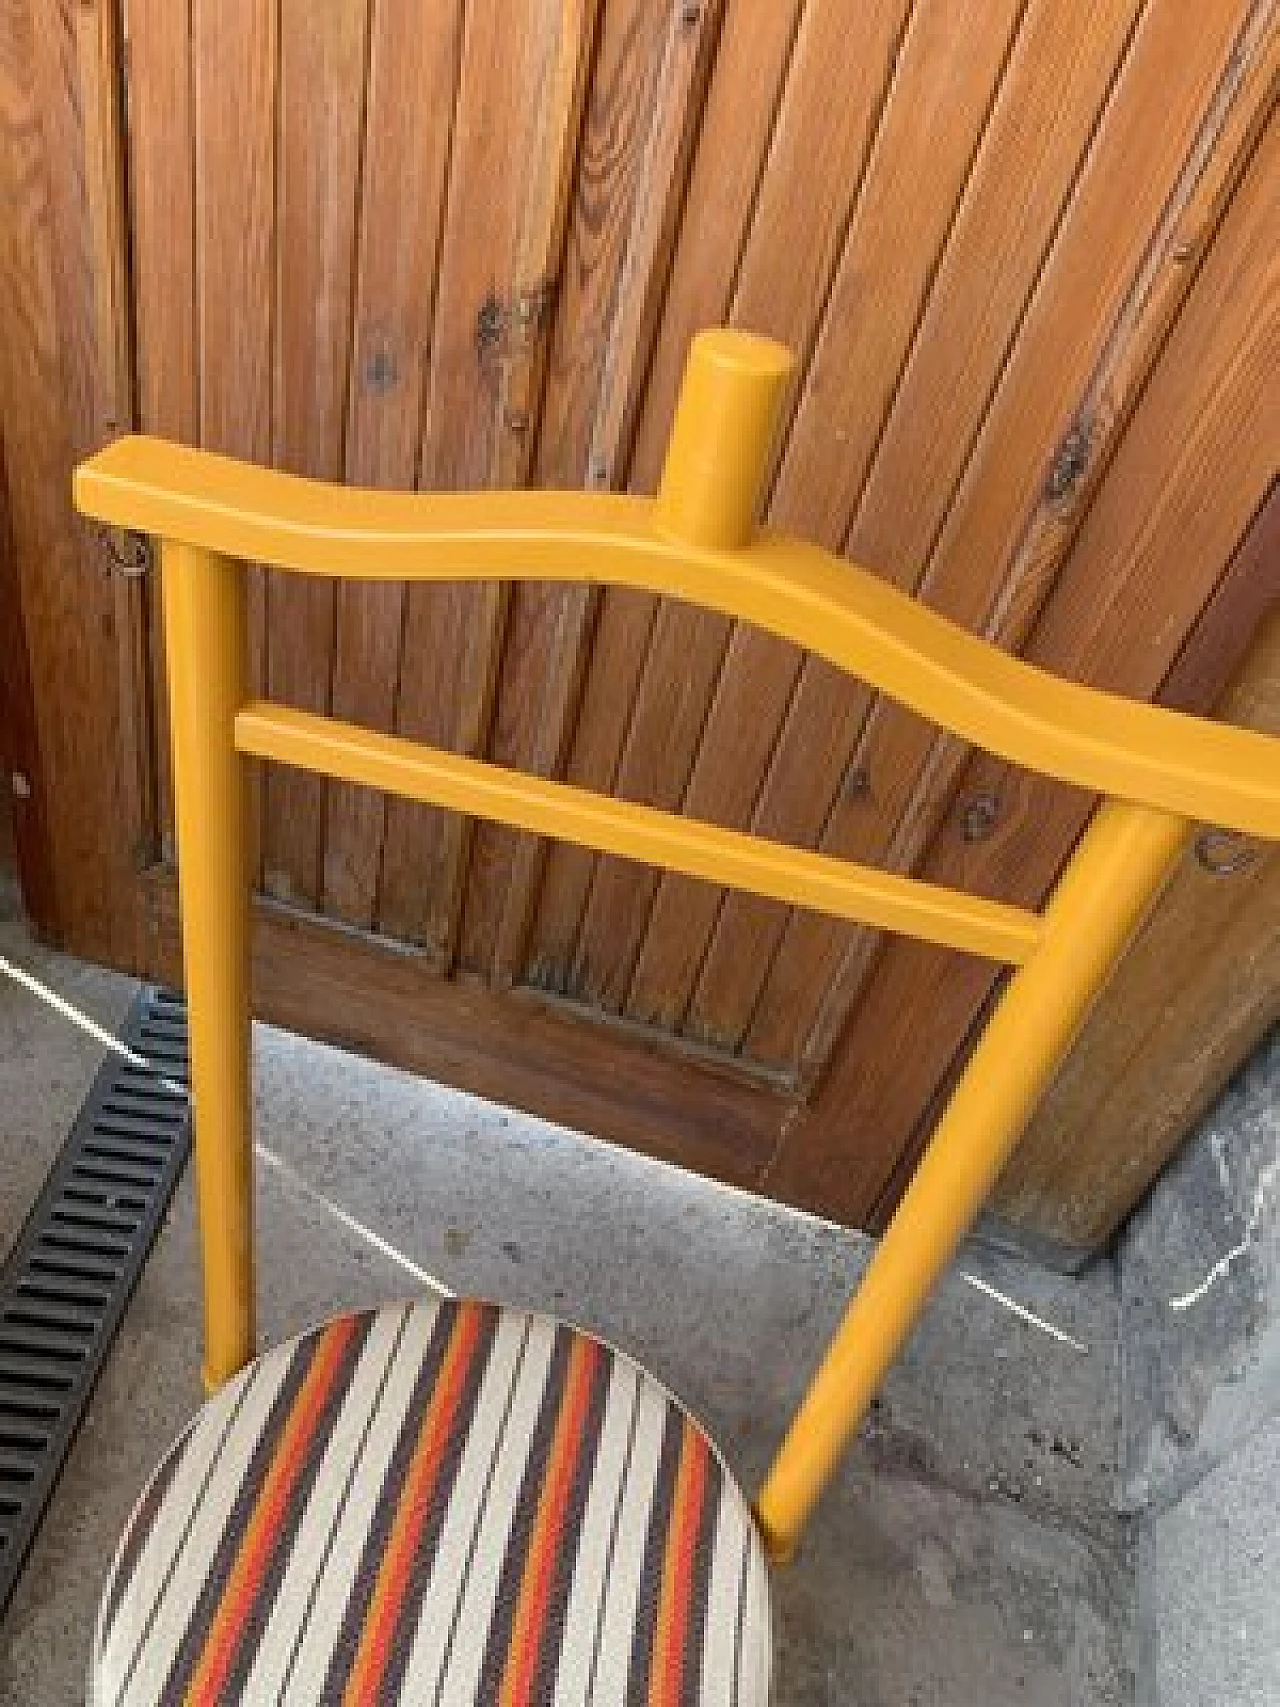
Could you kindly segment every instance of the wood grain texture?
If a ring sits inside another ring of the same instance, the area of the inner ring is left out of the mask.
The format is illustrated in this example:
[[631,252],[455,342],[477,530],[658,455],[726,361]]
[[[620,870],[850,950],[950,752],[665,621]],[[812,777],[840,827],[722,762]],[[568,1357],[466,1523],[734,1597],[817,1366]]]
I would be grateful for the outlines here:
[[[543,378],[549,311],[555,295],[575,151],[595,25],[596,0],[480,0],[466,9],[459,86],[459,118],[454,138],[422,450],[421,484],[428,489],[521,485],[527,473]],[[482,750],[488,728],[506,608],[505,588],[411,589],[406,602],[397,720],[402,732],[470,752]],[[381,928],[422,946],[446,962],[452,958],[471,829],[469,822],[395,803],[388,808],[380,893]]]
[[[255,913],[253,995],[255,1016],[560,1122],[742,1187],[754,1179],[790,1112],[788,1101],[709,1062],[677,1058],[569,1008],[523,992],[496,993],[469,979],[449,984],[431,975],[423,959],[272,904],[262,902]],[[178,987],[182,981],[173,880],[155,876],[147,882],[147,909],[153,925],[144,973]]]
[[[1280,848],[1206,835],[1184,856],[1146,927],[1117,970],[1025,1133],[997,1189],[993,1208],[1023,1231],[1062,1249],[1087,1252],[1104,1245],[1242,1060],[1280,1015]],[[1238,607],[1264,598],[1270,603],[1238,675],[1216,710],[1229,721],[1280,734],[1280,503],[1274,496],[1255,521],[1200,626],[1214,635],[1211,649],[1194,636],[1191,649],[1215,665],[1223,658],[1222,627],[1239,623]],[[1160,698],[1179,699],[1186,692],[1178,666]]]
[[[135,425],[133,328],[129,280],[129,217],[127,196],[122,33],[119,0],[97,0],[76,10],[73,19],[83,140],[85,207],[87,221],[95,382],[90,436],[94,449]],[[115,573],[112,584],[118,653],[118,806],[135,862],[142,865],[154,858],[158,847],[151,674],[145,583],[140,577]]]
[[[880,0],[852,32],[842,5],[811,5],[802,21],[767,167],[737,278],[730,313],[731,320],[789,343],[804,364],[820,322],[884,106],[907,6],[899,0]],[[687,788],[729,631],[727,620],[665,600],[658,609],[614,785],[625,797],[668,809],[679,807]],[[615,1011],[624,1005],[657,882],[655,872],[604,858],[597,865],[576,945],[569,984],[574,991]],[[836,104],[821,98],[820,89],[842,91]]]
[[[1025,652],[1034,663],[1124,693],[1149,697],[1159,688],[1273,475],[1279,423],[1270,380],[1280,344],[1273,174],[1280,156],[1280,133],[1272,123],[1252,159],[1168,342]],[[885,946],[852,1026],[806,1120],[791,1132],[768,1187],[791,1201],[825,1202],[853,1220],[882,1222],[911,1172],[922,1141],[920,1086],[942,1084],[996,979],[990,966],[897,940]],[[979,756],[966,766],[960,798],[989,803],[978,836],[965,838],[966,812],[953,815],[936,838],[921,869],[929,878],[1039,906],[1087,818],[1092,802]],[[1175,580],[1166,571],[1175,557],[1181,567]]]
[[[354,484],[407,489],[417,484],[425,387],[433,336],[437,271],[457,95],[463,0],[423,8],[411,0],[375,0],[372,16],[345,474]],[[393,729],[405,599],[402,586],[343,583],[338,586],[332,708],[338,717],[386,731]],[[368,929],[376,917],[378,875],[386,815],[383,799],[344,784],[330,783],[324,844],[324,911]]]
[[[199,442],[196,334],[195,163],[191,0],[131,0],[128,22],[129,132],[127,153],[132,234],[131,271],[137,417],[140,430],[192,444]],[[157,853],[171,862],[175,855],[166,678],[158,574],[152,573],[143,580],[151,677]]]
[[100,544],[72,518],[67,497],[75,450],[91,435],[95,394],[96,330],[76,57],[70,16],[59,6],[35,20],[27,0],[8,0],[0,9],[0,399],[21,610],[35,703],[35,732],[43,777],[56,913],[80,954],[127,960],[134,948],[134,920],[129,901],[133,854],[118,814],[120,751],[102,725],[120,703],[115,603]]
[[[1079,406],[1099,363],[1146,372],[1167,331],[1167,318],[1155,313],[1134,324],[1128,302],[1148,295],[1147,262],[1162,234],[1169,245],[1166,213],[1179,190],[1179,173],[1205,119],[1238,29],[1238,8],[1226,3],[1206,11],[1191,45],[1176,5],[1146,13],[1107,107],[957,491],[920,583],[920,596],[952,619],[1016,651],[1052,585],[1056,562],[1010,561],[1010,549],[1043,496],[1062,439],[1082,418]],[[906,867],[915,862],[947,809],[956,755],[937,753],[934,733],[884,700],[875,709],[854,754],[853,765],[872,779],[871,800],[839,801],[824,830],[823,844]],[[748,1048],[764,1058],[795,1060],[808,1080],[820,1071],[856,1000],[868,963],[868,940],[814,928],[815,921],[792,918],[748,1033]],[[1060,331],[1065,325],[1080,328],[1065,349]],[[1108,456],[1114,434],[1093,453]]]
[[[196,303],[198,431],[202,446],[261,463],[271,462],[272,434],[275,272],[276,110],[278,59],[278,6],[271,0],[247,0],[233,9],[215,0],[192,0],[192,82],[195,143]],[[265,689],[267,673],[265,584],[261,571],[253,571],[249,585],[250,683],[256,693]],[[251,790],[251,867],[261,875],[262,779],[255,776]]]
[[[702,328],[727,318],[793,48],[802,0],[735,0],[725,15],[686,198],[684,212],[637,428],[629,484],[637,491],[656,491],[690,339]],[[584,787],[611,789],[648,646],[657,601],[643,594],[612,590],[602,596],[590,639],[579,708],[566,762],[567,778]],[[580,849],[556,846],[548,854],[527,951],[527,974],[536,987],[567,988],[573,951],[596,864],[595,857]]]
[[[852,517],[830,517],[849,554],[910,591],[924,574],[931,542],[950,502],[1037,279],[1137,10],[1128,0],[1106,0],[1085,10],[1054,0],[1034,0],[1023,20],[889,405],[880,424]],[[876,749],[865,733],[871,701],[862,686],[810,660],[802,669],[789,701],[775,699],[770,711],[785,716],[753,818],[760,830],[880,862],[891,858],[893,831],[907,802],[900,763]],[[687,1014],[690,1033],[732,1042],[800,1072],[808,1017],[827,989],[835,962],[853,941],[848,932],[810,935],[807,922],[730,897],[720,916]],[[797,992],[794,954],[783,950],[800,935],[829,957]],[[991,594],[1000,568],[991,551],[966,565],[972,583]],[[899,739],[910,733],[927,749],[928,733],[920,723],[895,717]],[[1050,447],[1036,446],[1041,467]]]
[[[273,373],[273,462],[290,471],[330,480],[343,478],[355,276],[355,251],[370,0],[281,0],[280,15]],[[335,640],[336,590],[332,583],[272,575],[266,585],[268,689],[275,698],[310,710],[328,712]],[[263,889],[275,897],[315,909],[322,896],[322,851],[326,789],[320,780],[274,769],[267,774],[263,800]]]
[[1248,663],[1251,651],[1264,645],[1263,626],[1273,622],[1280,597],[1280,477],[1275,476],[1246,533],[1160,690],[1159,702],[1174,709],[1198,713],[1212,706],[1217,716],[1229,721],[1237,720],[1224,704],[1228,693]]
[[[831,551],[839,549],[946,239],[1021,11],[1015,0],[989,11],[983,31],[973,31],[971,10],[960,0],[915,10],[904,37],[891,90],[853,217],[773,496],[770,519],[779,527],[801,530]],[[799,652],[745,624],[733,630],[685,799],[685,810],[709,821],[748,826],[803,658]],[[691,998],[724,895],[667,875],[661,882],[626,1006],[631,1015],[665,1027],[680,1023]],[[707,1030],[708,1016],[699,1010],[691,1030]],[[835,722],[829,738],[847,740],[847,730]],[[839,690],[848,698],[859,693],[850,683]]]
[[[719,6],[702,7],[687,23],[682,13],[641,4],[605,8],[583,131],[540,428],[534,479],[545,486],[610,485],[625,462],[633,415],[639,397],[701,107],[701,90],[718,34]],[[560,767],[580,688],[585,651],[597,600],[593,589],[532,585],[513,589],[489,751],[498,761],[550,775]],[[538,843],[481,822],[475,827],[460,947],[461,964],[509,984],[520,964],[544,852]]]
[[46,784],[40,755],[34,692],[22,612],[17,560],[10,517],[3,442],[0,438],[0,792],[0,812],[12,828],[12,847],[5,851],[15,855],[24,908],[37,933],[48,942],[58,939],[58,920],[46,801]]
[[64,416],[73,454],[80,456],[95,447],[102,388],[102,368],[99,361],[93,242],[87,179],[88,157],[84,124],[78,6],[71,0],[53,0],[32,14],[31,66],[44,146],[49,214],[53,236],[51,279],[57,311]]
[[[0,398],[13,474],[12,532],[56,903],[72,947],[141,968],[173,932],[134,865],[173,852],[156,626],[136,586],[109,578],[101,542],[70,517],[69,467],[134,408],[146,429],[363,485],[440,488],[519,484],[656,488],[689,338],[724,319],[785,336],[803,360],[771,495],[771,521],[855,556],[1002,646],[1104,685],[1206,705],[1265,602],[1266,573],[1236,547],[1273,471],[1274,233],[1258,198],[1280,73],[1276,0],[1203,0],[1192,31],[1177,0],[992,0],[980,19],[957,0],[867,0],[854,22],[838,0],[452,0],[423,9],[410,1],[0,0]],[[991,969],[510,834],[274,771],[264,826],[269,886],[357,932],[270,914],[269,999],[301,1023],[844,1219],[883,1219],[993,992]],[[1091,802],[999,769],[782,644],[643,595],[583,590],[270,584],[257,579],[252,618],[255,683],[294,701],[724,822],[1034,903],[1050,887]],[[1032,1148],[1010,1209],[1050,1239],[1105,1214]],[[117,24],[130,27],[126,138]]]

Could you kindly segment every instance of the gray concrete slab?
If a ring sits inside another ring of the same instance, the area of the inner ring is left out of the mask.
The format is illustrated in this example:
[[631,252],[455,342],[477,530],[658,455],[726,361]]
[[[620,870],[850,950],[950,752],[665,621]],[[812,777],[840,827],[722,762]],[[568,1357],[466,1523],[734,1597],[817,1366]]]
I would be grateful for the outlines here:
[[1119,1503],[1138,1520],[1138,1698],[1144,1707],[1253,1707],[1280,1700],[1280,1606],[1274,1591],[1280,1564],[1280,1500],[1276,1493],[1280,1446],[1280,1241],[1276,1236],[1280,1188],[1280,1033],[1263,1046],[1228,1088],[1130,1223],[1119,1250],[1122,1359],[1122,1477]]
[[1252,1059],[1211,1110],[1194,1141],[1185,1146],[1129,1226],[1120,1251],[1123,1377],[1123,1505],[1135,1514],[1168,1506],[1280,1411],[1280,1029]]
[[[582,1324],[636,1352],[724,1438],[737,1441],[747,1470],[761,1468],[861,1273],[873,1247],[861,1236],[539,1121],[318,1045],[260,1028],[255,1052],[259,1141],[454,1290],[578,1314]],[[1000,1497],[1052,1522],[1067,1518],[1109,1544],[1119,1535],[1112,1502],[1116,1442],[1116,1294],[1110,1264],[1073,1279],[982,1250],[969,1250],[963,1268],[1020,1301],[1088,1348],[1083,1354],[1020,1320],[955,1275],[945,1282],[878,1404],[865,1448],[869,1463],[929,1476],[977,1498]]]
[[[763,1467],[808,1369],[868,1255],[863,1239],[479,1101],[262,1028],[255,1034],[262,1332],[274,1340],[341,1308],[412,1292],[422,1271],[449,1288],[563,1312],[638,1354],[704,1418],[748,1483]],[[779,1580],[779,1707],[1119,1707],[1132,1699],[1131,1578],[1124,1531],[1107,1508],[1115,1439],[1114,1368],[1115,1300],[1107,1270],[1072,1281],[979,1253],[965,1261],[1090,1347],[1086,1355],[1049,1339],[955,1278],[946,1284],[792,1570]],[[117,1533],[149,1469],[198,1401],[198,1311],[194,1218],[187,1179],[144,1275],[7,1622],[0,1658],[0,1703],[36,1707],[79,1699],[93,1610]],[[62,1107],[21,1076],[46,1153],[65,1129]]]
[[1277,1522],[1277,1489],[1280,1485],[1280,1417],[1257,1432],[1173,1506],[1152,1521],[1143,1540],[1144,1621],[1148,1631],[1145,1707],[1274,1707],[1280,1696],[1280,1526]]
[[[7,979],[0,976],[0,1218],[0,1257],[11,1247],[94,1077],[102,1055],[101,1046],[78,1032]],[[123,1017],[135,987],[131,980],[36,947],[17,917],[5,918],[0,909],[0,956],[38,974],[75,1004],[90,1011],[113,1030]]]

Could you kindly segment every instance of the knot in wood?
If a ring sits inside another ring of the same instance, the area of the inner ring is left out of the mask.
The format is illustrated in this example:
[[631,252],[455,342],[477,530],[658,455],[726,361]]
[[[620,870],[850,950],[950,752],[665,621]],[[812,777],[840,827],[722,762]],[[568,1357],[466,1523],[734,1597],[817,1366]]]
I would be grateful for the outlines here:
[[961,830],[964,840],[971,843],[980,841],[988,837],[994,829],[999,817],[999,802],[992,793],[983,793],[974,797],[965,805],[961,817]]
[[1045,494],[1050,501],[1059,502],[1067,498],[1073,493],[1088,465],[1092,436],[1092,424],[1088,419],[1077,420],[1064,437],[1053,456],[1045,487]]

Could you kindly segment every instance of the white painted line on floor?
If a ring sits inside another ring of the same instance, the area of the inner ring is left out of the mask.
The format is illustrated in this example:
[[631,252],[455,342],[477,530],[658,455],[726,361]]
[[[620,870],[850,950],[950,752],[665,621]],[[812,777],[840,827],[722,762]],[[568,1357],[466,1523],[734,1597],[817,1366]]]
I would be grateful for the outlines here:
[[969,1285],[1027,1323],[1057,1341],[1070,1347],[1083,1355],[1089,1355],[1089,1347],[1014,1300],[987,1282],[966,1271],[960,1271],[962,1279]]
[[152,1074],[166,1090],[184,1098],[188,1095],[186,1087],[166,1077],[154,1063],[125,1044],[114,1034],[67,1001],[23,968],[0,956],[0,971],[118,1057]]
[[455,1294],[436,1277],[316,1188],[285,1160],[259,1142],[254,1143],[255,1154],[265,1165],[278,1173],[298,1193],[321,1208],[334,1219],[441,1298],[455,1298]]
[[[122,1042],[118,1037],[24,969],[0,955],[0,971],[113,1054],[150,1073],[166,1090],[189,1101],[187,1087],[167,1077],[154,1062]],[[312,1185],[285,1160],[260,1143],[255,1143],[255,1153],[266,1165],[281,1174],[295,1190],[325,1210],[334,1219],[442,1298],[455,1296],[443,1283]]]
[[[254,1149],[260,1160],[284,1176],[298,1190],[342,1224],[420,1282],[447,1299],[456,1296],[436,1278],[309,1183],[282,1158],[257,1142]],[[122,1043],[120,1039],[26,971],[0,956],[0,970],[109,1050],[152,1073],[165,1088],[186,1097],[187,1089],[164,1076],[155,1064]],[[967,1284],[1004,1309],[1056,1341],[1089,1356],[1089,1347],[973,1274],[962,1270],[959,1275]],[[1247,1246],[1253,1224],[1253,1216],[1242,1245],[1224,1257],[1196,1291],[1170,1303],[1173,1309],[1188,1308],[1213,1282]],[[1270,1180],[1264,1175],[1254,1207],[1255,1215],[1261,1214],[1261,1197]]]

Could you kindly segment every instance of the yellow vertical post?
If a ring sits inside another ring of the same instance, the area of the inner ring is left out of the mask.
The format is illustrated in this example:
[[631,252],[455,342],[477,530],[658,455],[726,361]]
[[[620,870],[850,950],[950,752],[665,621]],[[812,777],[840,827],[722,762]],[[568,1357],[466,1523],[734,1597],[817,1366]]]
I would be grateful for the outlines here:
[[656,505],[655,524],[663,533],[697,547],[730,550],[747,545],[754,531],[777,432],[783,395],[795,362],[788,348],[765,337],[723,328],[701,333],[691,343]]
[[234,718],[247,699],[247,615],[245,574],[239,562],[167,540],[162,547],[162,586],[170,703],[183,943],[189,1029],[198,1205],[203,1264],[206,1390],[213,1391],[250,1360],[255,1349],[250,1076],[249,897],[247,802],[244,765],[234,746]]
[[1042,944],[1013,977],[982,1037],[799,1409],[757,1500],[757,1514],[770,1556],[782,1562],[792,1554],[800,1531],[882,1381],[910,1334],[935,1284],[986,1200],[1040,1095],[1065,1054],[1086,1011],[1160,889],[1191,830],[1180,817],[1133,805],[1108,802],[1100,810],[1046,908]]

